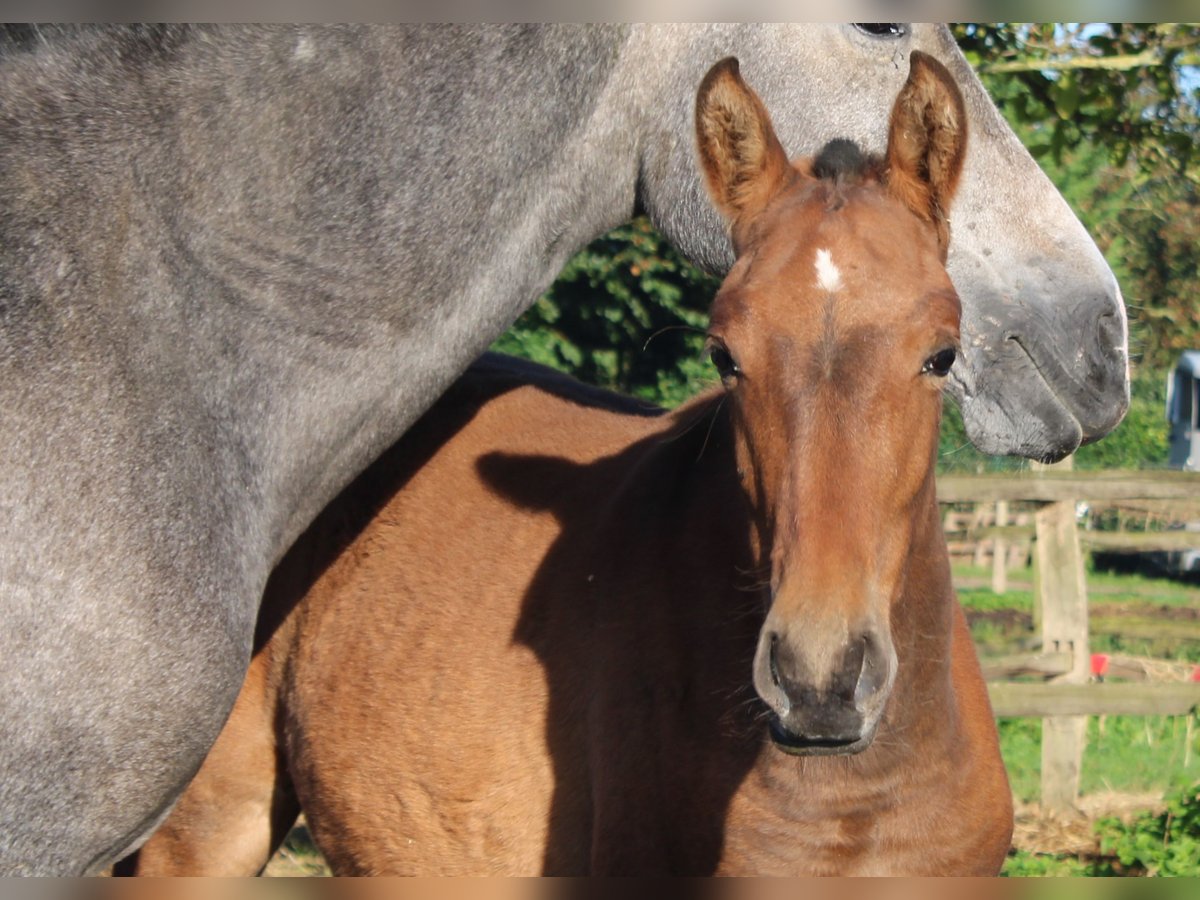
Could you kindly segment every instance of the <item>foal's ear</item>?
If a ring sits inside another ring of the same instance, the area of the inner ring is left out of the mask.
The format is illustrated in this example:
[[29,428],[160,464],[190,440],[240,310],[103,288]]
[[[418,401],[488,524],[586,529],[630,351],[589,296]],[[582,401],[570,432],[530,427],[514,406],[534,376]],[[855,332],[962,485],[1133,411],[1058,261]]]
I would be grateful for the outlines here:
[[935,225],[944,259],[948,248],[949,230],[947,211],[958,184],[966,151],[967,131],[965,106],[957,85],[947,69],[934,58],[919,51],[912,51],[909,76],[898,96],[892,111],[886,157],[888,189],[919,216]]
[[776,135],[764,104],[742,79],[737,58],[729,57],[715,64],[706,75],[698,90],[695,113],[695,124],[701,166],[709,193],[720,213],[733,225],[759,212],[792,173],[785,151]]

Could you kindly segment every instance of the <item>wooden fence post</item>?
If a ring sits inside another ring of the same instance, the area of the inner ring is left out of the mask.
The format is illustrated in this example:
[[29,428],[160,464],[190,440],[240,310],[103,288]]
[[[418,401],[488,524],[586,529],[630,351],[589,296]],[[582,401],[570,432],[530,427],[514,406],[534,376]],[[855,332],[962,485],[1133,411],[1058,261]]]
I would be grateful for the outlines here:
[[[986,518],[985,510],[986,504],[981,502],[973,503],[971,519],[968,528],[970,532],[978,532],[983,528]],[[973,561],[973,566],[982,567],[986,559],[986,540],[980,536],[975,542]]]
[[[1076,524],[1075,500],[1064,500],[1044,504],[1035,517],[1037,574],[1035,585],[1035,603],[1039,606],[1044,653],[1071,653],[1072,669],[1054,680],[1066,683],[1085,683],[1089,675],[1087,596],[1084,564]],[[1041,790],[1043,808],[1052,813],[1072,813],[1076,808],[1081,763],[1086,734],[1087,716],[1059,716],[1043,718]],[[1072,457],[1053,467],[1059,470],[1072,469]],[[1052,468],[1034,464],[1036,472]]]
[[[1002,595],[1007,592],[1007,579],[1008,549],[1007,540],[997,531],[993,539],[993,556],[992,589],[995,594]],[[999,529],[1007,524],[1008,504],[1006,500],[997,500],[995,506],[995,526]]]

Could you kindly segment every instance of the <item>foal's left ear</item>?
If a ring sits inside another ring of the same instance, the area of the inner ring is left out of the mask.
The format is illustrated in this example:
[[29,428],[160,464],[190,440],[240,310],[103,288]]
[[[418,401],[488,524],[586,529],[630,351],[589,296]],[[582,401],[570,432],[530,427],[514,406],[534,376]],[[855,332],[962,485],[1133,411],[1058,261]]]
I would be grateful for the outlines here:
[[944,260],[948,249],[949,227],[947,211],[957,187],[965,156],[967,137],[965,105],[956,83],[947,69],[934,58],[919,51],[913,51],[910,60],[910,73],[896,100],[891,116],[886,161],[888,190],[919,216],[935,225]]
[[784,150],[776,135],[764,103],[742,79],[737,58],[730,57],[720,61],[709,70],[698,89],[695,111],[695,125],[701,167],[708,190],[719,211],[734,227],[736,244],[737,225],[759,213],[793,173]]

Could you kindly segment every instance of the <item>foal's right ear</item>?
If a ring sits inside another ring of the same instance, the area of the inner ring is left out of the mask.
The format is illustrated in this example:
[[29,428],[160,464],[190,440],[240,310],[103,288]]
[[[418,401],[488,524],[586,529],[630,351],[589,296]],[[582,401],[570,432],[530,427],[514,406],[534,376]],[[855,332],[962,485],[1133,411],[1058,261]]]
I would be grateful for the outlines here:
[[737,58],[728,57],[715,64],[706,75],[698,90],[695,112],[695,125],[701,167],[709,193],[720,213],[733,225],[759,212],[787,180],[792,171],[785,152],[776,135],[764,104],[742,79]]
[[919,51],[912,51],[909,75],[895,102],[891,116],[886,157],[888,190],[920,217],[934,224],[944,260],[950,239],[948,211],[962,173],[967,143],[967,118],[964,100],[951,73],[934,58]]

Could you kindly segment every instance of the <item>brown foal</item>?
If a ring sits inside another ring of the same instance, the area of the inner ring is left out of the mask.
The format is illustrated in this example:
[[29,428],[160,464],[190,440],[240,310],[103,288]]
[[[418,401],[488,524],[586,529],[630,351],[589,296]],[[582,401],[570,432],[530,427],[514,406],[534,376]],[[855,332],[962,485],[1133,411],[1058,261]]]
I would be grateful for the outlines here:
[[959,302],[945,269],[949,208],[965,150],[963,101],[946,70],[917,53],[892,113],[886,157],[868,160],[849,142],[834,142],[814,159],[789,164],[764,108],[731,59],[715,65],[700,87],[695,111],[700,160],[713,201],[729,223],[737,260],[713,304],[709,346],[723,386],[665,415],[525,363],[485,356],[413,430],[323,514],[276,571],[265,600],[258,652],[227,728],[165,826],[130,864],[141,873],[251,873],[261,869],[302,806],[317,843],[336,873],[526,873],[996,874],[1010,845],[1011,799],[984,683],[952,584],[936,501],[934,471],[942,388],[958,344]]

